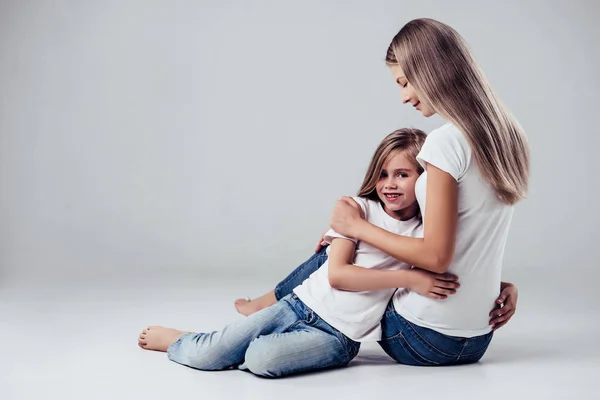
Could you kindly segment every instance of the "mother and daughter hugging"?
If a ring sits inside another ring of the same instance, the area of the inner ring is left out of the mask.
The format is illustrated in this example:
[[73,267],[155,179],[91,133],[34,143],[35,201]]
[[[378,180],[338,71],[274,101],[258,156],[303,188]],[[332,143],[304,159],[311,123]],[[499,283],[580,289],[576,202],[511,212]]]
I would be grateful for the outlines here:
[[337,200],[328,229],[314,254],[268,293],[254,300],[238,299],[234,307],[247,317],[216,332],[196,333],[150,325],[139,334],[138,345],[144,349],[166,352],[170,360],[200,370],[242,369],[263,377],[283,377],[291,374],[346,366],[358,353],[362,342],[377,341],[385,352],[398,363],[419,366],[440,366],[474,363],[482,359],[496,330],[506,324],[515,313],[518,293],[513,283],[501,282],[502,259],[515,204],[526,197],[529,178],[529,150],[525,133],[495,94],[462,37],[453,28],[432,19],[416,19],[406,24],[394,37],[386,52],[386,63],[401,91],[402,103],[414,106],[425,118],[439,113],[448,123],[428,134],[413,128],[401,128],[386,136],[375,150],[357,196]]

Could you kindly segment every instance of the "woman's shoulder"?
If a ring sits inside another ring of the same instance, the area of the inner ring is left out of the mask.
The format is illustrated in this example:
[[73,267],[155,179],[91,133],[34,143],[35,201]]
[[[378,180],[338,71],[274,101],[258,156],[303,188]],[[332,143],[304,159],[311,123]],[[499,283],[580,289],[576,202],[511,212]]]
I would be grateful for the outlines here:
[[447,123],[432,131],[427,135],[426,142],[426,146],[434,146],[438,147],[451,148],[462,153],[467,157],[471,152],[471,147],[467,138],[457,126],[451,123]]
[[427,136],[427,140],[460,140],[467,139],[458,127],[452,123],[449,122],[433,130]]

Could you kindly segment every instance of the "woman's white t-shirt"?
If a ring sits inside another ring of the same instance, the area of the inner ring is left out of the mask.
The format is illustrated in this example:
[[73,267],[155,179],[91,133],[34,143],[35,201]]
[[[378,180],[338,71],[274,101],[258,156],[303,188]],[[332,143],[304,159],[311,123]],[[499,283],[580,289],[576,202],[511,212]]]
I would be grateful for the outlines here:
[[[372,291],[354,292],[335,289],[330,286],[328,276],[328,260],[322,266],[300,285],[294,289],[294,293],[310,308],[329,324],[351,339],[359,342],[380,340],[381,336],[380,322],[392,295],[396,289],[385,289]],[[413,236],[422,236],[422,224],[419,218],[402,221],[393,218],[385,212],[380,202],[357,197],[353,199],[361,206],[366,220],[373,224],[398,235]],[[407,269],[411,267],[364,242],[349,238],[357,244],[353,264],[365,268],[390,270]],[[334,238],[346,238],[330,229],[325,236],[325,240],[330,244]]]
[[[425,297],[413,292],[397,291],[393,300],[396,311],[405,318],[414,324],[431,329],[450,336],[471,337],[482,335],[490,332],[489,315],[499,294],[504,249],[513,213],[513,206],[505,205],[498,200],[493,189],[482,176],[474,157],[468,140],[454,124],[447,124],[429,133],[417,159],[425,169],[428,163],[452,175],[458,184],[458,220],[455,251],[454,258],[448,270],[459,277],[460,287],[455,294],[444,300],[436,300]],[[426,200],[427,172],[425,171],[416,182],[416,196],[425,221],[427,220]]]

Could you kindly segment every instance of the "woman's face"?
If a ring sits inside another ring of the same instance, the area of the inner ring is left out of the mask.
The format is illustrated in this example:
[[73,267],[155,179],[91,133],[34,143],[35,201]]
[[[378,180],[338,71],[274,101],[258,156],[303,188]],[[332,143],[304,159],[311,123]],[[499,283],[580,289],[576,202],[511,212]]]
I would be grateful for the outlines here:
[[429,117],[435,114],[435,111],[427,104],[421,101],[416,91],[408,81],[403,72],[400,66],[396,64],[389,67],[396,83],[400,86],[401,90],[402,103],[410,103],[414,107],[421,112],[424,117]]

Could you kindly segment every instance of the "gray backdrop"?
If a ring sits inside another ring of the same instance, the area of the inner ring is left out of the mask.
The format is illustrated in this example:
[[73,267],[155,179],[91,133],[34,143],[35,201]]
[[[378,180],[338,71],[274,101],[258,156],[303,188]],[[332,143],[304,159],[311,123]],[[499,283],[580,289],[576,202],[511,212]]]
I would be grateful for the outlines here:
[[599,96],[599,7],[595,1],[240,1],[1,1],[0,11],[0,281],[64,279],[114,279],[162,275],[207,277],[230,273],[235,277],[258,275],[281,276],[310,254],[327,223],[335,198],[357,191],[373,149],[384,135],[404,125],[430,130],[443,123],[439,118],[426,119],[400,102],[400,94],[382,60],[396,30],[412,18],[429,16],[450,24],[465,36],[497,91],[528,132],[533,158],[530,198],[517,207],[505,259],[505,275],[595,271],[598,257],[598,138],[595,126]]

